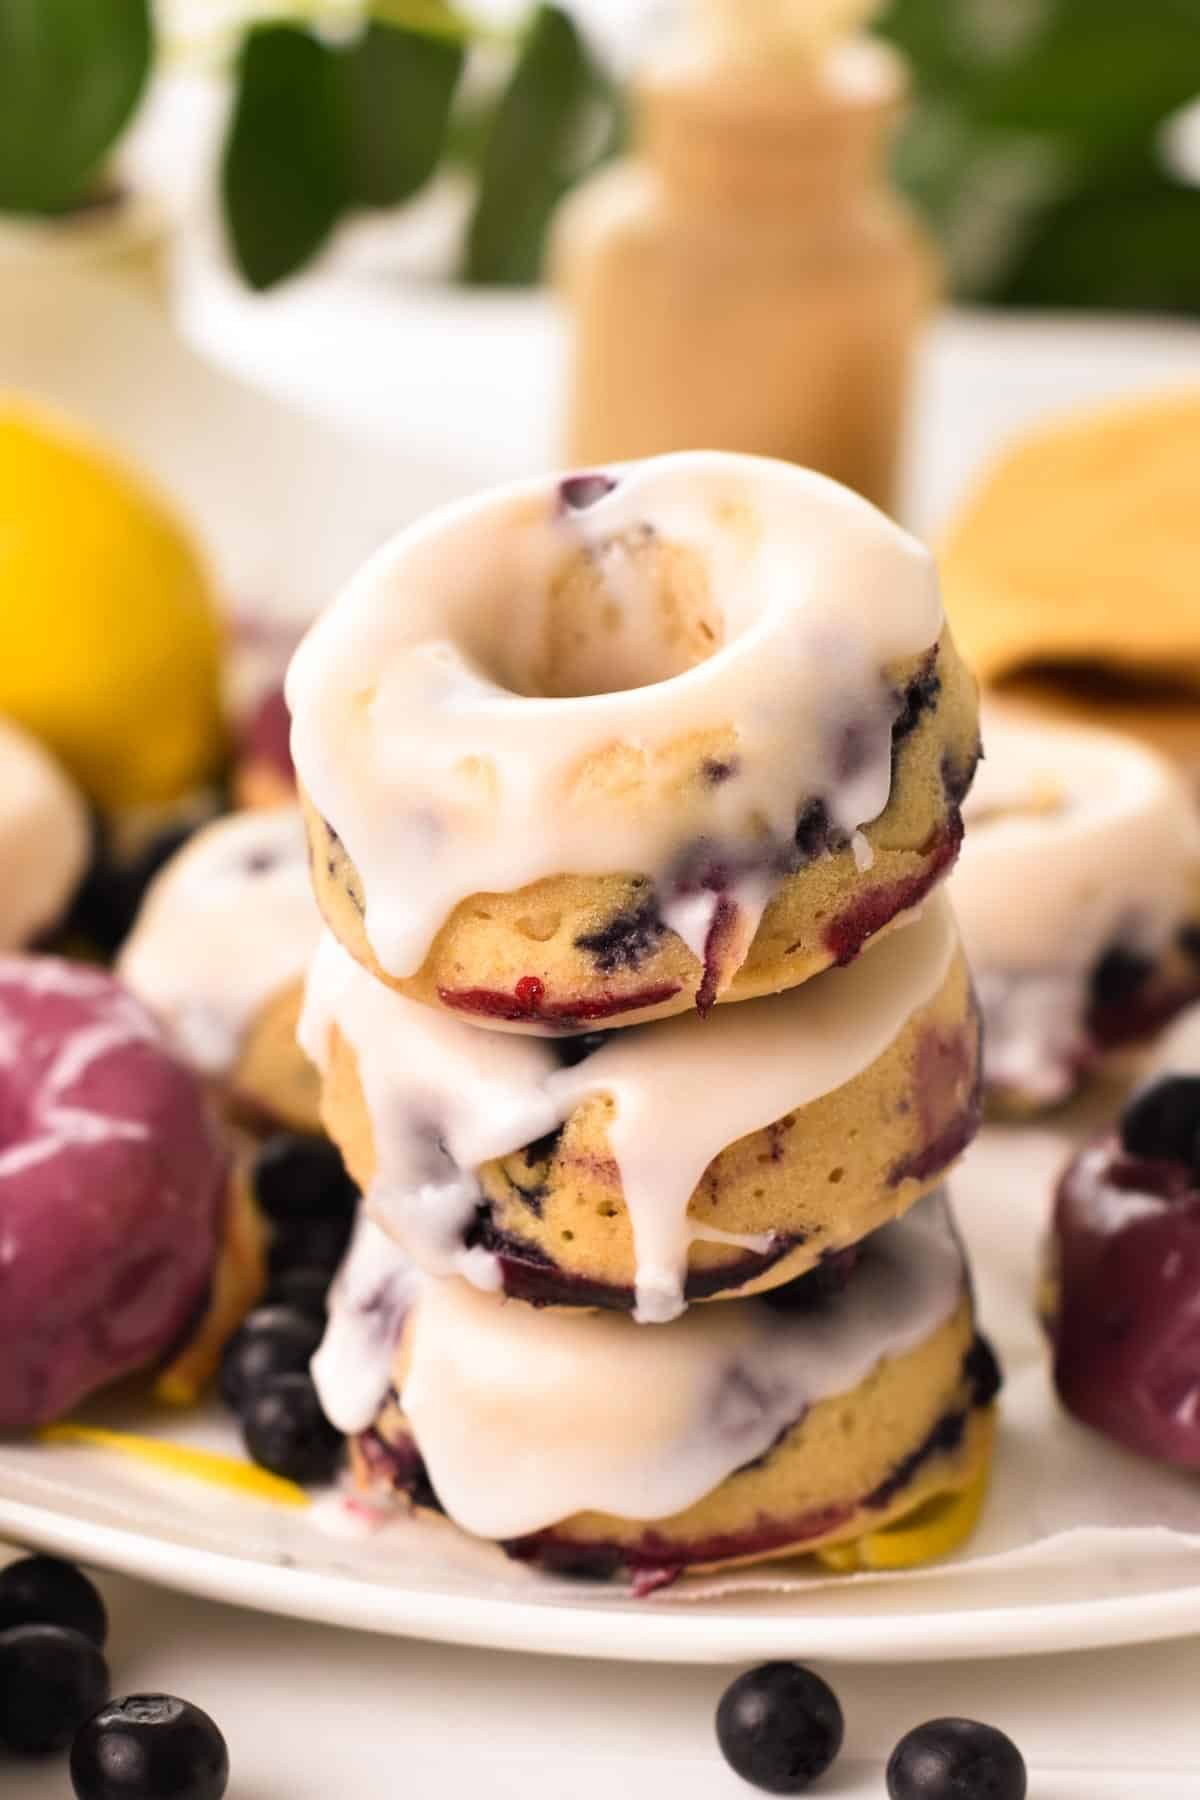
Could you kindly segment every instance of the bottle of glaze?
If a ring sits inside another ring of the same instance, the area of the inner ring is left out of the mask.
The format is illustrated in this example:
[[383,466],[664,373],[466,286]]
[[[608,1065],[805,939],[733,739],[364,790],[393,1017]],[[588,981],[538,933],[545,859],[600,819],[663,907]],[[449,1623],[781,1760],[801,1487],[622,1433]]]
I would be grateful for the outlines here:
[[858,34],[872,0],[692,0],[688,25],[680,40],[644,67],[633,88],[636,152],[580,186],[561,211],[552,252],[555,278],[573,316],[574,338],[568,400],[568,458],[576,467],[700,446],[754,452],[809,463],[888,508],[892,507],[914,345],[937,286],[935,255],[885,175],[885,144],[906,97],[906,66],[885,44]]

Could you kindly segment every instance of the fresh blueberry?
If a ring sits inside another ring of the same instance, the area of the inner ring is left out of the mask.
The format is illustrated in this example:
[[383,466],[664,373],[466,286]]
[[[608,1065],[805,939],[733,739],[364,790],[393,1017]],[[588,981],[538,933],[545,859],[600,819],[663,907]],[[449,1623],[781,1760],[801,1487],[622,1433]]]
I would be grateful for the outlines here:
[[0,1632],[24,1624],[51,1624],[73,1629],[102,1649],[107,1638],[108,1622],[104,1602],[92,1582],[73,1564],[50,1556],[34,1555],[9,1564],[0,1574]]
[[257,1390],[279,1375],[305,1372],[323,1336],[322,1324],[292,1307],[271,1304],[252,1311],[225,1348],[220,1367],[220,1392],[227,1406],[239,1413]]
[[1199,1075],[1167,1075],[1142,1087],[1129,1100],[1121,1117],[1120,1132],[1123,1147],[1129,1154],[1146,1158],[1180,1161],[1200,1169],[1200,1079]]
[[163,1694],[140,1694],[110,1701],[91,1717],[76,1736],[70,1756],[70,1776],[77,1800],[221,1800],[229,1781],[229,1759],[224,1737],[209,1715],[188,1702]]
[[759,1666],[738,1677],[723,1695],[716,1714],[716,1732],[721,1753],[736,1773],[753,1785],[773,1794],[803,1793],[834,1762],[843,1742],[844,1722],[840,1704],[827,1683],[811,1671],[795,1663],[775,1662]]
[[269,1139],[260,1150],[254,1166],[253,1181],[260,1208],[278,1225],[302,1219],[337,1217],[353,1214],[359,1192],[345,1169],[340,1153],[333,1143],[320,1136],[280,1133]]
[[886,1771],[888,1800],[1025,1800],[1027,1781],[1025,1764],[1019,1750],[1005,1734],[987,1724],[960,1718],[943,1718],[930,1721],[907,1733],[893,1752]]
[[264,1298],[265,1304],[289,1306],[308,1317],[323,1323],[326,1318],[330,1277],[329,1270],[320,1267],[299,1265],[282,1269],[271,1279]]
[[53,1624],[26,1624],[0,1633],[0,1743],[16,1754],[41,1754],[66,1749],[85,1720],[103,1704],[110,1692],[109,1670],[98,1646],[80,1632]]
[[268,1253],[269,1274],[272,1281],[291,1270],[302,1267],[324,1269],[328,1282],[340,1263],[347,1249],[353,1225],[353,1214],[286,1220],[274,1227]]
[[332,1480],[342,1453],[343,1438],[324,1416],[310,1375],[292,1372],[272,1378],[250,1395],[242,1414],[243,1437],[248,1451],[254,1462],[276,1474],[302,1484],[319,1484]]

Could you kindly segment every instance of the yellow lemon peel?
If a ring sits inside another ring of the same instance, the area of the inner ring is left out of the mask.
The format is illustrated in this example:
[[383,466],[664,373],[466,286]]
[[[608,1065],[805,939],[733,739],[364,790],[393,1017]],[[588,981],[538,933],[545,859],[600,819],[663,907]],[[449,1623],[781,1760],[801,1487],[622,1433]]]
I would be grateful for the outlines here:
[[825,1546],[812,1553],[826,1567],[837,1572],[897,1570],[920,1566],[950,1554],[967,1540],[976,1526],[987,1490],[989,1470],[986,1466],[961,1491],[932,1497],[910,1513],[853,1541]]
[[173,1473],[286,1506],[306,1507],[311,1499],[301,1486],[233,1457],[152,1438],[75,1424],[68,1421],[42,1428],[37,1435],[41,1442],[49,1444],[80,1444],[124,1455]]

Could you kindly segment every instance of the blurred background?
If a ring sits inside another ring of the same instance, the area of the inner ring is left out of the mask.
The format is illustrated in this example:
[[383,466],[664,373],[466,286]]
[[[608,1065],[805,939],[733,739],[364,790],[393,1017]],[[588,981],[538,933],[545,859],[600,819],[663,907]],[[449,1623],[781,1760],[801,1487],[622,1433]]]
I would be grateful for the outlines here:
[[[1200,5],[1191,0],[817,0],[9,0],[0,0],[0,383],[52,402],[155,478],[197,531],[240,647],[222,676],[239,706],[277,673],[295,632],[381,538],[443,499],[533,470],[702,444],[789,456],[840,476],[937,541],[994,460],[1028,428],[1075,405],[1200,385]],[[1197,448],[1189,415],[1162,427],[1176,467]]]

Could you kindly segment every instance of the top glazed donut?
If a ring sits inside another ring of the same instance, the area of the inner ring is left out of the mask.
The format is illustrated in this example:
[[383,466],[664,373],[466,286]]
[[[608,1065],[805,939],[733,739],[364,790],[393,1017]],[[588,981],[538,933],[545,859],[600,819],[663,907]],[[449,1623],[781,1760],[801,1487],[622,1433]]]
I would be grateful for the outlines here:
[[364,966],[406,995],[489,1024],[546,1031],[625,1023],[784,989],[854,955],[870,937],[920,900],[953,863],[978,744],[975,687],[946,634],[932,560],[922,547],[860,498],[812,472],[760,458],[696,451],[563,480],[542,477],[439,512],[382,549],[306,637],[288,673],[292,747],[309,826],[318,899],[329,925]]

